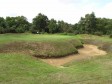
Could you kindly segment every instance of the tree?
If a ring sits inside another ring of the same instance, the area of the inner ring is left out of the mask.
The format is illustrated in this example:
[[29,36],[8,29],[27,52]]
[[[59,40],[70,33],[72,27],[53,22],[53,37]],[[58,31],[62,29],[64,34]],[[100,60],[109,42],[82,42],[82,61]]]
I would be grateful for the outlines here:
[[79,21],[77,26],[79,31],[79,33],[83,33],[92,34],[96,31],[96,18],[94,12],[90,13],[92,14],[86,14],[84,18],[82,16],[80,20],[81,21]]
[[74,30],[80,34],[86,33],[87,31],[85,25],[86,24],[85,20],[86,22],[85,18],[81,17],[81,18],[77,25],[77,30]]
[[47,26],[48,24],[48,20],[47,16],[46,16],[43,14],[39,13],[38,16],[37,15],[34,19],[33,17],[32,30],[32,31],[45,32],[49,31],[48,30]]
[[61,33],[65,33],[63,32],[68,33],[66,32],[70,33],[74,31],[73,30],[72,25],[67,23],[67,22],[62,21],[58,21],[58,32]]
[[16,17],[6,17],[6,20],[8,32],[13,33],[24,33],[24,32],[29,30],[30,26],[29,22],[28,22],[26,17],[22,16],[18,16]]
[[5,19],[2,17],[0,17],[0,33],[5,33],[6,32],[6,28],[7,28]]
[[63,27],[64,29],[64,21],[58,21],[58,31],[59,33],[63,33],[64,32]]
[[94,12],[90,13],[92,14],[86,14],[85,17],[85,28],[87,33],[93,34],[95,32],[96,28],[96,18]]
[[29,22],[28,22],[26,17],[22,16],[18,16],[18,18],[17,16],[15,21],[16,23],[16,28],[17,26],[16,31],[18,33],[24,33],[24,32],[29,30],[30,27]]
[[53,19],[52,18],[49,22],[48,26],[49,32],[50,33],[57,33],[58,32],[57,21]]

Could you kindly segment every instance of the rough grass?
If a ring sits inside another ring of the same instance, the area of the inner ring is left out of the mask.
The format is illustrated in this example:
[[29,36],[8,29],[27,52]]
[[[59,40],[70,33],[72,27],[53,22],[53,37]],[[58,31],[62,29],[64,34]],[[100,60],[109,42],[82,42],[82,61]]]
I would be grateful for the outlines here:
[[[15,34],[7,34],[5,35],[5,34],[0,36],[2,37],[1,39],[0,52],[2,53],[17,52],[22,53],[26,53],[34,56],[43,58],[52,57],[59,57],[66,56],[70,54],[73,54],[78,53],[77,48],[83,47],[83,46],[80,40],[77,39],[73,36],[56,35],[41,35],[25,34],[20,34],[20,36]],[[10,42],[9,40],[10,37]],[[6,39],[7,38],[9,39]]]
[[77,35],[78,38],[79,36],[78,40],[79,38],[83,41],[81,42],[87,44],[92,44],[98,46],[100,50],[101,49],[102,49],[108,52],[112,52],[112,41],[111,37],[110,39],[108,35],[100,36],[91,35],[85,34],[81,34],[83,35]]
[[109,54],[105,56],[101,57],[96,57],[98,58],[84,60],[82,61],[72,62],[66,65],[65,66],[64,68],[60,68],[51,66],[39,60],[27,55],[17,54],[13,54],[13,53],[11,54],[0,54],[0,84],[111,84],[112,82],[112,54]]

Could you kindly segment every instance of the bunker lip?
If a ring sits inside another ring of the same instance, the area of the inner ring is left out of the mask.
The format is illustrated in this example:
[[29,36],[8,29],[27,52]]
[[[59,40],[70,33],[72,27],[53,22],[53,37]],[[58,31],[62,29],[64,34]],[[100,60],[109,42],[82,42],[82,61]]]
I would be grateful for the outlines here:
[[106,55],[107,54],[106,51],[105,51],[98,49],[98,47],[94,45],[86,44],[84,44],[84,48],[82,48],[78,49],[78,53],[79,54],[69,55],[65,57],[58,58],[54,58],[40,59],[43,61],[51,65],[56,66],[60,66],[64,65],[64,64],[74,60],[78,60],[85,59],[92,57]]
[[[80,52],[76,51],[75,52],[69,53],[65,55],[57,56],[49,56],[39,55],[35,55],[35,54],[32,56],[42,59],[51,59],[49,58],[53,59],[57,58],[55,59],[60,58],[66,57],[71,55],[78,54]],[[82,45],[80,46],[76,46],[76,48],[77,50],[80,49],[85,47]]]

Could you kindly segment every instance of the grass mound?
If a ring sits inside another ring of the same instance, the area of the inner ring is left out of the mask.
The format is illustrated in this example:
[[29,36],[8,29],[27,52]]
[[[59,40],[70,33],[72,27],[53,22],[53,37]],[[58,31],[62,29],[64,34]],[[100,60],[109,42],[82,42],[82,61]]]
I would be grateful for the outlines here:
[[[30,41],[27,39],[23,41],[23,40],[14,41],[10,42],[0,45],[0,52],[3,53],[15,52],[22,53],[26,53],[34,56],[43,58],[54,57],[60,57],[76,53],[78,53],[77,48],[79,48],[83,47],[83,46],[80,40],[73,38],[70,37],[72,36],[67,37],[59,35],[58,34],[56,38],[56,36],[53,35],[49,36],[51,35],[46,36],[42,35],[43,36],[38,35],[40,36],[37,35],[34,42],[34,40],[32,41]],[[54,36],[54,38],[52,37]],[[20,39],[19,37],[18,39]],[[32,39],[34,39],[33,37]]]

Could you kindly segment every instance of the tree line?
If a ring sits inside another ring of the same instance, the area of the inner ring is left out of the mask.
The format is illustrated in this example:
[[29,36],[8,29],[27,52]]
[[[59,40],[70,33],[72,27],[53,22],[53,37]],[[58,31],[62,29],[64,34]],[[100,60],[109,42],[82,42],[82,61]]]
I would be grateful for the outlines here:
[[101,34],[107,35],[112,34],[112,19],[104,18],[96,18],[95,14],[94,13],[93,11],[91,14],[86,14],[85,17],[81,17],[80,21],[78,23],[74,24],[74,28],[73,26],[75,32],[81,34],[96,34],[103,35]]
[[5,17],[7,18],[0,17],[0,31],[1,35],[3,33],[20,33],[29,32],[29,31],[33,33],[53,33],[51,34],[56,33],[66,33],[83,34],[106,34],[104,35],[112,34],[112,19],[104,18],[97,18],[94,13],[93,11],[91,14],[86,14],[85,17],[81,17],[80,21],[78,23],[72,24],[68,24],[67,22],[61,21],[56,21],[55,19],[51,19],[49,20],[47,16],[43,14],[39,13],[36,17],[33,18],[32,23],[28,22],[27,18],[23,16],[11,17]]

